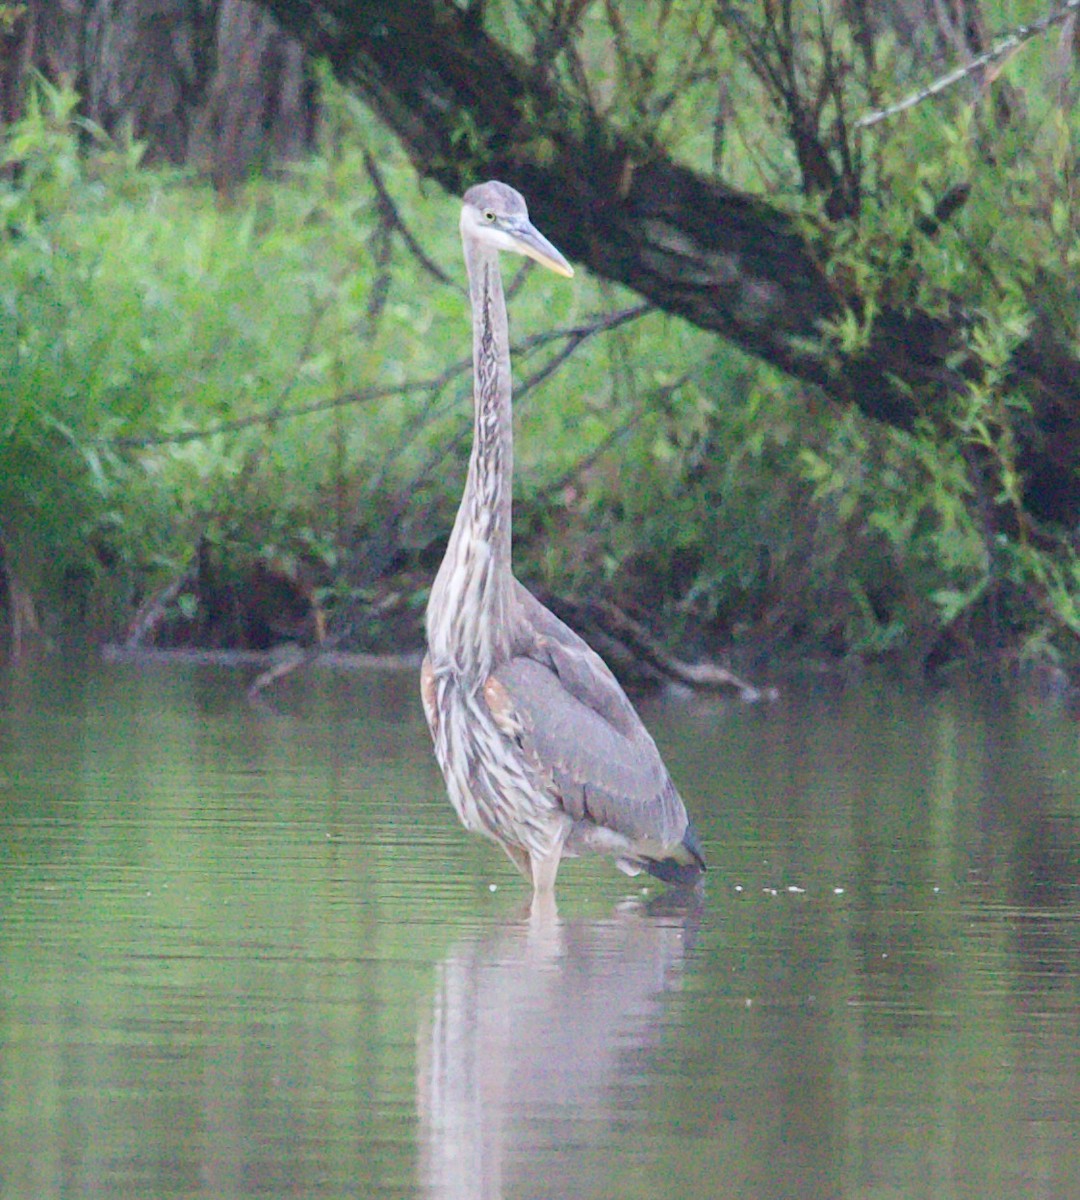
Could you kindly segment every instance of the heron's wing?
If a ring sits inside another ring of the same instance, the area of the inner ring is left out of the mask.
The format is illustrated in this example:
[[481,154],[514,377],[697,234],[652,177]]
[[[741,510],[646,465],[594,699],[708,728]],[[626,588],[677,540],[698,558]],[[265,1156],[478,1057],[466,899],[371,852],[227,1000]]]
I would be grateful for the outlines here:
[[488,689],[489,703],[502,701],[508,719],[512,719],[523,748],[543,775],[549,776],[566,812],[575,819],[585,819],[623,835],[653,854],[679,845],[687,834],[687,814],[653,741],[612,673],[595,651],[518,584],[516,633],[513,657],[496,670],[494,677],[505,691],[505,699]]
[[420,680],[421,686],[421,699],[427,723],[433,739],[437,739],[438,727],[438,712],[435,679],[430,654],[425,654],[422,664]]

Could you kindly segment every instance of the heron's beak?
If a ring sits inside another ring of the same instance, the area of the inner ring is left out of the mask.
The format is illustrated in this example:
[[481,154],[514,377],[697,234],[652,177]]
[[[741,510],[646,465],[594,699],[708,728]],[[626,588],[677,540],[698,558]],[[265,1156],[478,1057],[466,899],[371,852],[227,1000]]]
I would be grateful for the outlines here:
[[564,277],[572,277],[574,273],[572,266],[558,250],[528,221],[524,221],[511,232],[520,252],[536,261],[545,267]]

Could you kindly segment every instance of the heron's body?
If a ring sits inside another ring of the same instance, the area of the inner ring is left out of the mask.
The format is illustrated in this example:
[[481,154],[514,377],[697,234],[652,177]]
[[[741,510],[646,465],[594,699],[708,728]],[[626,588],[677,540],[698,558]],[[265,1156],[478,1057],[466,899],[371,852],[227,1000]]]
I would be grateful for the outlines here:
[[526,253],[563,274],[573,273],[561,255],[529,224],[523,199],[506,185],[490,183],[471,189],[465,198],[462,227],[474,324],[474,439],[465,492],[427,608],[428,651],[422,671],[422,695],[436,753],[453,805],[465,827],[499,843],[539,893],[551,891],[561,857],[590,851],[611,855],[630,874],[645,868],[661,878],[687,880],[705,867],[682,803],[653,742],[613,675],[594,651],[512,577],[511,564],[512,427],[509,342],[498,255],[500,249]]

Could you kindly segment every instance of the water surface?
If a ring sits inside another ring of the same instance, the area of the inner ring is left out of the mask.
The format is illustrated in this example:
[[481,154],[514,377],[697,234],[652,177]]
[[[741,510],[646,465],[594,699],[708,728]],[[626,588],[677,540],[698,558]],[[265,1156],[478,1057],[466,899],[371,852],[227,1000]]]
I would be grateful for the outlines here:
[[1080,738],[1068,713],[1033,709],[993,691],[928,692],[886,684],[798,687],[767,708],[696,699],[642,706],[701,831],[711,869],[702,896],[679,904],[600,863],[567,863],[560,874],[558,920],[530,919],[525,887],[498,852],[461,832],[442,792],[411,676],[309,673],[257,708],[243,700],[243,677],[207,667],[54,664],[0,678],[0,1192],[7,1198],[132,1197],[727,1198],[1061,1198],[1080,1197]]

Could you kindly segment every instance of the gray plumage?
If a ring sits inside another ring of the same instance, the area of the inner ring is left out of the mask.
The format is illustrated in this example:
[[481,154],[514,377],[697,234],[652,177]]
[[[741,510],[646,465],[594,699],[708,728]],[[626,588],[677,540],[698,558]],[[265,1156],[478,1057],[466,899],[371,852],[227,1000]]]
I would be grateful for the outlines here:
[[601,657],[514,579],[511,571],[512,417],[508,326],[498,256],[502,249],[525,254],[563,275],[573,275],[567,260],[530,224],[523,198],[504,184],[493,182],[470,189],[463,202],[461,229],[469,280],[474,332],[474,437],[465,492],[427,608],[428,652],[422,670],[422,697],[435,748],[453,805],[464,825],[501,845],[539,894],[551,892],[561,858],[587,852],[609,854],[630,875],[645,869],[665,880],[688,882],[704,869],[703,858],[683,805],[652,739]]

